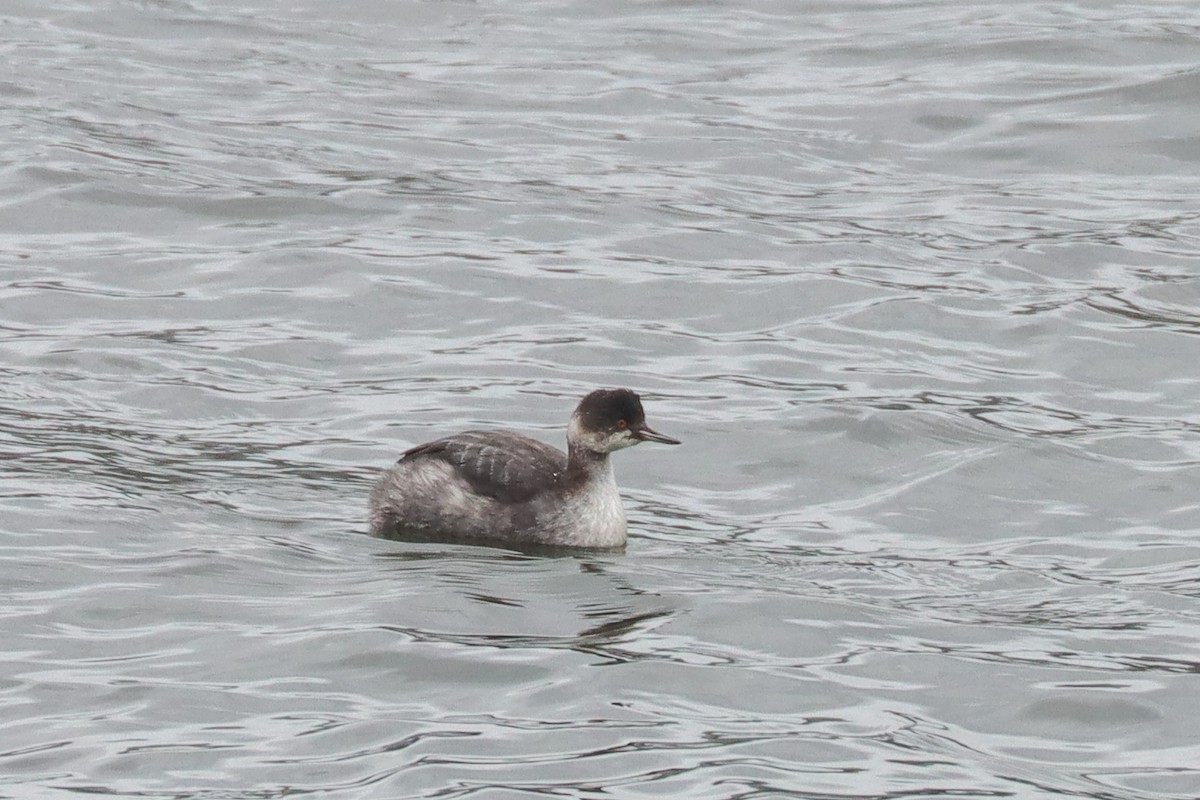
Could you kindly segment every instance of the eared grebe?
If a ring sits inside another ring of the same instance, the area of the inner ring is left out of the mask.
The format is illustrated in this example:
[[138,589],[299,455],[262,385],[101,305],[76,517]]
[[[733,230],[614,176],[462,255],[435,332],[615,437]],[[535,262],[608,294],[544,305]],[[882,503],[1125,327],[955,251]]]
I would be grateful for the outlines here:
[[371,532],[376,535],[433,540],[468,540],[519,545],[606,548],[622,547],[626,540],[626,519],[609,460],[609,453],[646,441],[680,445],[679,441],[648,428],[639,395],[627,389],[595,390],[582,399],[569,421],[566,452],[509,430],[468,431],[412,447],[377,481],[370,498]]

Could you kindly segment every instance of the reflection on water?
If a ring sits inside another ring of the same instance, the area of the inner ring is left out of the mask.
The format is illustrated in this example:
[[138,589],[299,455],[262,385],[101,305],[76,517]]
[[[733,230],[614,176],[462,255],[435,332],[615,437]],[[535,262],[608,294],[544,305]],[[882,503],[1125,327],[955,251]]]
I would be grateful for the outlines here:
[[[1200,17],[1189,3],[1090,7],[1013,4],[607,4],[603,9],[429,4],[232,3],[53,7],[19,0],[4,9],[10,66],[0,84],[7,159],[0,167],[0,567],[6,647],[0,672],[0,795],[19,797],[659,797],[722,798],[1060,797],[1183,800],[1200,784],[1194,692],[1200,638],[1195,337],[1200,306],[1195,39]],[[409,445],[462,429],[503,423],[561,445],[563,416],[596,384],[639,389],[688,448],[616,463],[633,534],[626,553],[539,553],[367,537],[364,502],[377,473]]]

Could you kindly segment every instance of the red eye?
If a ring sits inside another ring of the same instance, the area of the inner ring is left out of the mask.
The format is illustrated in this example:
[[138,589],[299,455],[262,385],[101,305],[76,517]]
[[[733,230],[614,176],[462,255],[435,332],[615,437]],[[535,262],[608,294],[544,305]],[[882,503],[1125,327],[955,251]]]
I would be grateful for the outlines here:
[[617,428],[622,430],[626,429],[628,424],[625,419],[621,419],[617,421],[616,426]]

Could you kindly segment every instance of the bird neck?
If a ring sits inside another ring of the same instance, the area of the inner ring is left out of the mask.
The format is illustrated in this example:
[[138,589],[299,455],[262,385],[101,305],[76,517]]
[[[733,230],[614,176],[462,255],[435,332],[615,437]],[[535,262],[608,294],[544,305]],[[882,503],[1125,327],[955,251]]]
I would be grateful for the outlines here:
[[572,483],[585,483],[611,475],[611,465],[609,459],[609,454],[596,451],[573,442],[568,442],[568,476]]

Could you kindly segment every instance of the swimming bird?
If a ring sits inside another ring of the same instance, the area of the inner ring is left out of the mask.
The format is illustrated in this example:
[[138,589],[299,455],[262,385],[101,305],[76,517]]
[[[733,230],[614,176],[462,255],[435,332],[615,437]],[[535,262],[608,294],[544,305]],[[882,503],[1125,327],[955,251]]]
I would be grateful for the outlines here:
[[639,395],[628,389],[599,389],[586,394],[574,411],[567,427],[567,452],[509,430],[471,430],[414,446],[377,480],[369,501],[371,532],[376,535],[407,539],[466,541],[521,546],[620,548],[626,543],[628,525],[609,459],[611,453],[646,441],[677,445],[680,441],[652,430],[647,424]]

